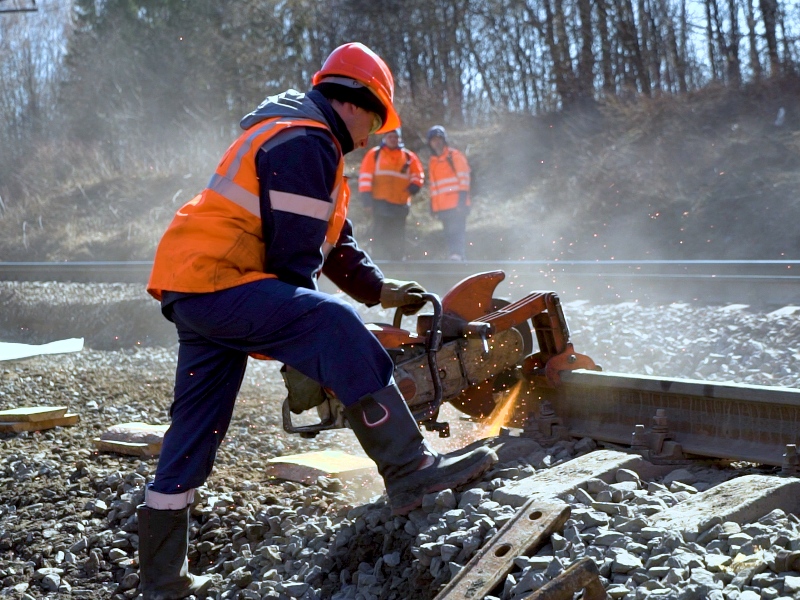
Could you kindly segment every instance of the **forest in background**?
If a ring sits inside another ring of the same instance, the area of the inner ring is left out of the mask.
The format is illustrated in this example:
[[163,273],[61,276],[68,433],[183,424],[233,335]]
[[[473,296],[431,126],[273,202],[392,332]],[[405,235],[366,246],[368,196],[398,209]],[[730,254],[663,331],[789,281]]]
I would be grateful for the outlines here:
[[[566,255],[582,246],[588,255],[609,248],[580,239],[640,218],[673,225],[680,233],[687,214],[716,214],[714,202],[736,195],[744,206],[756,195],[768,194],[779,226],[794,218],[795,186],[800,5],[796,0],[422,0],[243,1],[177,0],[38,0],[35,13],[0,13],[0,227],[4,239],[0,259],[96,256],[116,247],[120,256],[147,257],[174,206],[202,186],[223,149],[236,136],[238,120],[266,96],[292,87],[303,91],[331,49],[348,40],[364,41],[386,59],[396,76],[396,97],[408,146],[424,154],[424,131],[434,123],[443,124],[469,153],[483,205],[476,205],[472,222],[482,221],[495,239],[525,237],[524,232],[503,233],[496,211],[501,206],[505,220],[522,213],[549,227],[528,253]],[[417,206],[417,246],[424,248],[433,225]],[[74,238],[81,251],[53,250],[58,232]],[[766,168],[781,168],[776,182],[747,162],[767,156]],[[0,0],[0,11],[32,5],[32,0]],[[94,228],[105,232],[104,242],[80,240]],[[746,160],[724,168],[729,148]],[[734,242],[744,252],[748,245],[739,232]],[[753,226],[729,204],[725,210]],[[106,218],[119,221],[110,235]],[[354,153],[348,165],[356,169],[359,156]]]

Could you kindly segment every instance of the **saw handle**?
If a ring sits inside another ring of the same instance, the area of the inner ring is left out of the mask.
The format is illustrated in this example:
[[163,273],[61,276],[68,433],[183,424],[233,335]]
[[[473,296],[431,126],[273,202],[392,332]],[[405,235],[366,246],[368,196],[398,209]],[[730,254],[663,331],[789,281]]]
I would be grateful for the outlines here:
[[482,339],[484,340],[489,337],[494,333],[494,326],[490,323],[475,321],[465,323],[464,332],[465,337]]
[[[426,333],[425,348],[428,360],[428,365],[434,390],[434,399],[423,410],[413,413],[414,418],[428,429],[434,429],[438,431],[440,436],[445,437],[449,436],[449,428],[446,423],[439,423],[435,420],[442,402],[443,392],[436,354],[442,347],[442,323],[443,315],[442,302],[436,294],[426,292],[421,295],[424,300],[431,303],[433,307],[433,314],[430,318],[430,327]],[[402,309],[398,308],[395,313],[393,321],[393,327],[400,328],[403,315]]]
[[488,357],[489,353],[489,349],[488,338],[493,334],[493,326],[489,323],[473,321],[465,324],[464,331],[464,336],[468,338],[480,339],[482,343],[482,353],[484,358]]

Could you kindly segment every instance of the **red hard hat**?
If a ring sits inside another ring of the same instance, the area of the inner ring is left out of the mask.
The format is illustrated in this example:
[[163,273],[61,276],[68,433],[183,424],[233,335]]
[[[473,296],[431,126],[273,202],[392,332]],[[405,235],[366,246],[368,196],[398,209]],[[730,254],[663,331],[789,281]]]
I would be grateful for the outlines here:
[[320,70],[313,75],[312,84],[316,85],[327,80],[336,83],[335,76],[350,78],[367,87],[386,109],[386,118],[381,127],[376,133],[385,133],[401,126],[401,121],[393,105],[394,85],[392,73],[384,61],[365,45],[356,42],[342,45],[335,49],[328,57]]

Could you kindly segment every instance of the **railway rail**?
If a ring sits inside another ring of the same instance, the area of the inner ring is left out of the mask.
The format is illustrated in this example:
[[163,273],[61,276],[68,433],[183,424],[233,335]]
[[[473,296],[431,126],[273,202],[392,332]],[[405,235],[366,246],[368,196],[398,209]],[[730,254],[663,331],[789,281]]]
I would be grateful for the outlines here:
[[[591,437],[601,442],[634,447],[653,460],[679,461],[691,456],[732,459],[780,467],[785,474],[799,474],[796,446],[800,441],[800,390],[780,387],[717,383],[583,370],[562,372],[560,387],[552,389],[543,378],[535,378],[533,394],[539,401],[530,427],[540,439]],[[788,294],[782,303],[780,290],[794,289],[800,276],[800,261],[528,261],[503,263],[506,273],[503,289],[513,295],[522,287],[523,291],[568,280],[595,281],[625,280],[629,295],[638,287],[653,289],[659,283],[672,290],[671,301],[683,299],[693,283],[706,291],[694,297],[710,303],[711,290],[721,294],[720,282],[737,290],[734,295],[725,297],[726,302],[746,302],[745,289],[756,293],[755,301],[783,304],[800,299]],[[103,262],[0,263],[0,279],[95,282],[145,282],[150,270],[149,261]],[[389,276],[415,278],[431,288],[447,290],[451,283],[478,271],[487,271],[497,263],[483,262],[412,261],[379,263]],[[618,300],[632,297],[614,292]],[[581,290],[588,294],[589,285],[581,285]]]
[[776,466],[786,476],[800,476],[800,463],[796,448],[800,442],[800,389],[690,380],[583,370],[560,372],[561,384],[554,388],[543,381],[528,393],[533,399],[534,411],[526,417],[525,430],[528,435],[545,443],[553,443],[559,439],[590,437],[598,441],[628,447],[654,463],[675,464],[691,462],[691,458],[720,459]]
[[[800,301],[800,260],[690,260],[686,261],[642,260],[476,261],[459,262],[430,260],[397,262],[377,261],[379,265],[389,277],[417,280],[431,291],[441,294],[467,276],[481,271],[504,270],[507,276],[504,286],[511,291],[541,289],[554,290],[565,300],[585,299],[598,302],[630,301],[732,303],[787,305]],[[152,264],[148,261],[76,261],[72,262],[0,262],[0,280],[145,283]],[[323,287],[332,288],[332,284],[323,279]]]
[[[581,590],[585,599],[668,597],[729,598],[750,590],[753,598],[800,598],[800,534],[794,524],[794,533],[782,538],[769,530],[770,524],[789,515],[787,523],[797,523],[800,510],[800,471],[796,449],[800,434],[800,390],[626,375],[583,370],[561,372],[561,384],[555,388],[537,376],[525,402],[517,404],[517,417],[533,406],[522,429],[507,427],[492,441],[502,461],[509,454],[523,454],[531,440],[548,449],[578,438],[607,447],[543,469],[493,490],[492,501],[519,508],[515,516],[458,572],[434,600],[465,600],[490,594],[500,596],[524,581],[535,581],[525,600],[568,600]],[[737,467],[720,470],[705,482],[691,474],[716,461]],[[535,564],[544,569],[551,552],[561,567],[550,581],[533,571]],[[679,502],[667,506],[646,496],[664,494],[685,493]],[[513,571],[526,561],[519,556],[546,556],[544,561],[531,560],[529,570]],[[597,514],[606,514],[607,527],[593,528]],[[695,560],[694,566],[685,570],[677,555]],[[753,469],[736,461],[759,464]]]

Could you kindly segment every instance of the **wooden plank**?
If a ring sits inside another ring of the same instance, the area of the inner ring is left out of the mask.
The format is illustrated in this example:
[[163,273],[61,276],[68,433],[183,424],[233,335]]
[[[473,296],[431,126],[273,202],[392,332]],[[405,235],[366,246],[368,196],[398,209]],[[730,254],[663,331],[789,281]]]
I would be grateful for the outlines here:
[[269,477],[304,483],[314,483],[318,477],[323,476],[340,479],[346,479],[376,471],[375,463],[368,458],[351,455],[340,451],[332,451],[328,450],[273,458],[267,461],[266,474]]
[[619,469],[628,469],[637,472],[642,476],[667,474],[674,466],[655,466],[647,462],[640,456],[612,450],[597,450],[548,469],[543,469],[528,477],[510,482],[492,492],[492,500],[515,507],[522,506],[532,498],[536,498],[543,502],[552,501],[574,491],[578,488],[585,488],[589,479],[601,479],[609,483],[614,482],[613,477]]
[[0,422],[0,433],[10,433],[28,431],[39,431],[53,428],[59,426],[68,426],[76,424],[79,420],[79,415],[74,413],[68,413],[61,417],[51,419],[35,421]]
[[93,442],[95,446],[99,451],[112,452],[128,455],[139,456],[157,456],[160,452],[162,443],[151,443],[127,442],[115,440],[104,440],[100,438],[95,438]]
[[0,422],[6,423],[11,422],[33,422],[46,420],[63,417],[69,407],[63,406],[56,406],[54,407],[22,407],[0,411]]
[[712,519],[737,522],[741,525],[753,522],[778,507],[788,513],[797,513],[800,509],[800,479],[792,477],[783,478],[766,475],[751,474],[724,482],[701,493],[695,494],[686,500],[650,516],[649,520],[652,526],[672,531],[681,531],[686,541],[694,541]]
[[134,443],[157,444],[162,444],[164,435],[169,427],[168,424],[160,425],[156,425],[143,422],[128,422],[115,425],[106,430],[99,438],[105,441],[114,441]]
[[164,436],[169,426],[168,424],[160,425],[155,425],[143,422],[129,422],[115,425],[106,430],[100,437],[92,440],[97,450],[137,456],[155,456],[160,454]]

